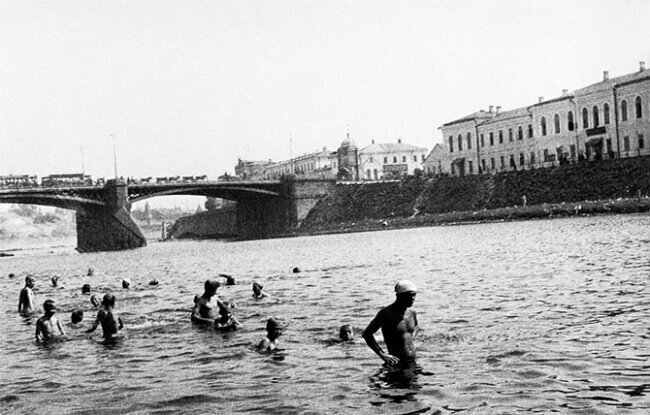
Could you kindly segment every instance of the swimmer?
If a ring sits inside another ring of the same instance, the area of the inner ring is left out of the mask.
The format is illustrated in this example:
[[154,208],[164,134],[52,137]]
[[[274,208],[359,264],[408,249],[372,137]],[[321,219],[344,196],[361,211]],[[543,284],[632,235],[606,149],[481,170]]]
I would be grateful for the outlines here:
[[204,284],[204,293],[200,296],[195,296],[194,301],[195,304],[192,311],[191,320],[196,323],[213,324],[218,317],[218,312],[219,304],[221,301],[216,295],[218,287],[220,286],[220,282],[213,280],[206,280]]
[[227,304],[224,302],[219,302],[218,305],[220,318],[214,321],[214,328],[223,331],[233,331],[239,329],[241,326],[241,324],[235,316],[231,312],[231,305]]
[[236,282],[234,277],[230,276],[232,275],[224,274],[223,273],[218,275],[221,277],[224,277],[226,280],[226,285],[235,285]]
[[90,284],[87,283],[82,286],[82,294],[86,294],[90,292],[91,291],[91,287]]
[[76,310],[74,310],[71,314],[71,321],[73,325],[75,325],[79,323],[83,320],[84,314],[82,310],[78,309]]
[[[65,332],[59,320],[54,315],[56,312],[56,307],[53,300],[46,300],[43,305],[45,314],[37,320],[35,333],[36,341],[46,341],[61,336],[65,336]],[[55,334],[55,327],[58,331],[59,335]]]
[[269,294],[264,291],[263,290],[263,286],[257,282],[253,282],[252,290],[253,292],[253,298],[258,299],[263,299],[261,298],[269,297]]
[[256,349],[260,352],[271,352],[277,349],[279,342],[279,338],[284,330],[280,325],[274,318],[270,318],[267,322],[266,327],[267,333],[267,337],[260,341]]
[[98,295],[94,294],[90,296],[90,301],[94,308],[98,308],[101,304]]
[[130,279],[126,278],[122,280],[122,288],[127,289],[129,289],[131,283]]
[[58,276],[54,276],[51,278],[51,282],[53,287],[57,287],[59,278]]
[[89,268],[87,272],[87,276],[93,276],[94,274],[94,270],[91,266],[91,268]]
[[[416,312],[410,308],[414,302],[417,291],[415,284],[407,280],[401,280],[395,286],[396,299],[393,303],[381,309],[363,332],[363,337],[367,344],[386,364],[391,366],[396,365],[407,367],[415,362],[416,353],[414,343],[414,339],[419,329]],[[375,339],[374,335],[380,328],[389,353],[384,352]]]
[[108,293],[104,295],[102,302],[102,307],[98,312],[97,317],[92,327],[87,330],[87,333],[91,333],[101,324],[103,333],[103,337],[107,340],[117,337],[118,333],[123,327],[123,323],[120,317],[114,312],[115,298],[113,294]]
[[33,305],[34,295],[32,289],[35,284],[35,278],[31,275],[25,276],[25,287],[21,291],[19,296],[18,311],[21,312],[33,312]]
[[298,267],[294,267],[292,271],[294,273],[300,273],[301,271]]
[[150,285],[154,286],[159,284],[159,281],[156,279],[154,279],[150,281],[149,284]]
[[15,277],[15,274],[13,273],[9,273],[8,278],[9,278],[11,279]]
[[339,339],[344,342],[347,342],[354,341],[354,331],[351,325],[347,324],[341,326],[339,332]]

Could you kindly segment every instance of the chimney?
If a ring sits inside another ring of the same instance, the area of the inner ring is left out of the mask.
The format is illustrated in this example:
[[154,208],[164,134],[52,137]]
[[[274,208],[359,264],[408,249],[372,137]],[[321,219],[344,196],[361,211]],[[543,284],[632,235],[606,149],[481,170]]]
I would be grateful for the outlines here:
[[496,113],[498,116],[499,112],[500,114],[501,106],[496,106]]
[[398,138],[398,143],[401,144],[401,138]]
[[639,71],[644,71],[646,69],[645,66],[645,61],[640,61],[639,64]]
[[562,91],[562,95],[567,95],[568,93],[568,89],[563,89]]
[[539,96],[538,101],[540,103],[542,103],[544,101],[544,97],[543,96]]
[[371,144],[375,144],[375,140],[373,138],[371,141]]
[[603,71],[603,81],[605,81],[609,79],[609,72],[607,71]]
[[489,111],[487,112],[492,113],[493,111],[494,106],[492,105],[489,106]]

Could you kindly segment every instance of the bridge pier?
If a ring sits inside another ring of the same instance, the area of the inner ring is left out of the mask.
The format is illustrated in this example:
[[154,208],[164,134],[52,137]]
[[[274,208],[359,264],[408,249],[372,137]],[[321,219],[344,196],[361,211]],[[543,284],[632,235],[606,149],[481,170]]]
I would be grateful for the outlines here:
[[281,180],[281,198],[262,195],[253,195],[237,200],[237,228],[239,237],[243,239],[255,239],[291,235],[297,230],[301,223],[320,198],[330,193],[335,187],[335,179],[298,179],[290,176]]
[[131,249],[146,246],[146,240],[138,227],[130,217],[130,205],[128,201],[128,189],[126,183],[120,180],[108,180],[105,186],[106,202],[106,207],[83,207],[77,210],[76,214],[77,232],[77,250],[81,252],[109,251]]

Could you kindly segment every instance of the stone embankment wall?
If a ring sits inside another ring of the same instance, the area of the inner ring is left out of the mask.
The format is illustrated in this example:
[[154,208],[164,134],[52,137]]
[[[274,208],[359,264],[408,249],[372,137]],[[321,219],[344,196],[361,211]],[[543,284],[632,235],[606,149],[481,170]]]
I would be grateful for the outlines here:
[[236,221],[236,207],[231,207],[210,211],[201,212],[191,216],[181,217],[170,227],[168,237],[181,239],[184,238],[231,238],[237,236]]
[[527,205],[555,204],[645,196],[650,194],[650,156],[559,166],[553,168],[507,172],[494,175],[480,175],[461,177],[444,177],[438,178],[412,177],[400,182],[340,184],[334,193],[320,201],[304,220],[299,230],[300,233],[314,233],[333,228],[337,223],[374,220],[389,221],[418,216],[497,209],[522,205],[522,197],[526,195]]

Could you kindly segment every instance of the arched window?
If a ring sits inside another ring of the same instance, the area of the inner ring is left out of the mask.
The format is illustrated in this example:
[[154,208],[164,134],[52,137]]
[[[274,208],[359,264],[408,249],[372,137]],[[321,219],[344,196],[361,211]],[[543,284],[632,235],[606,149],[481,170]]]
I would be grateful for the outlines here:
[[574,123],[574,116],[572,111],[569,111],[567,115],[567,127],[569,131],[574,131],[575,126]]
[[560,118],[559,114],[555,114],[554,117],[554,132],[555,134],[559,134],[560,132]]
[[621,103],[621,117],[622,121],[627,121],[628,119],[627,106],[627,102],[626,100],[622,100]]
[[603,112],[604,124],[607,125],[611,122],[610,121],[609,107],[608,103],[605,103],[603,106]]
[[640,96],[637,96],[635,100],[635,110],[636,118],[642,118],[642,101]]
[[542,136],[545,136],[547,131],[546,126],[546,121],[545,117],[542,117],[541,120],[541,132]]
[[472,148],[471,143],[471,139],[472,137],[470,132],[468,132],[467,135],[466,139],[467,141],[467,149],[471,149]]
[[583,129],[588,129],[589,127],[589,117],[587,108],[583,108],[582,112],[583,124]]
[[462,151],[463,150],[462,143],[462,137],[459,133],[457,140],[458,140],[458,151]]
[[518,126],[517,135],[518,140],[523,140],[523,130],[522,126]]
[[451,135],[448,140],[449,146],[449,151],[452,152],[453,152],[453,138]]
[[598,106],[595,105],[592,110],[593,122],[593,126],[594,128],[599,126],[599,111]]

